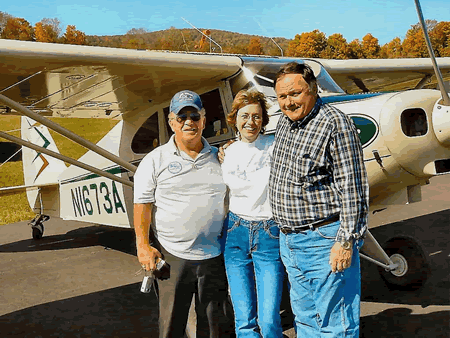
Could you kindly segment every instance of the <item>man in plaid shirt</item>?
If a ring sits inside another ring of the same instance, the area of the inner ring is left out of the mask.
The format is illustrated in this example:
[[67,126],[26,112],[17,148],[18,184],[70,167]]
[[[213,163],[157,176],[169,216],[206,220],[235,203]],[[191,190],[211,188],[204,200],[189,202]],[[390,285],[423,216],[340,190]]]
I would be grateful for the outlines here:
[[281,226],[280,241],[281,256],[286,268],[291,286],[290,293],[298,337],[359,337],[360,296],[361,290],[360,270],[358,250],[362,244],[362,237],[367,227],[369,186],[364,164],[361,144],[354,124],[343,112],[322,102],[318,94],[317,81],[310,66],[293,62],[283,66],[277,74],[274,85],[282,115],[277,126],[269,186],[270,201],[275,221]]

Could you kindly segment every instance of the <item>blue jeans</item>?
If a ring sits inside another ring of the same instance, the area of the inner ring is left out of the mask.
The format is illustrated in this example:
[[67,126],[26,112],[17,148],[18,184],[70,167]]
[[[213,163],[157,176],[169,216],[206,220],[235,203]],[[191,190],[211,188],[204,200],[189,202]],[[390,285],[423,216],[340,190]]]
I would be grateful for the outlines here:
[[282,337],[282,331],[280,313],[280,305],[285,271],[280,257],[279,244],[279,228],[273,220],[261,221],[248,221],[241,218],[230,211],[224,223],[227,230],[227,235],[224,254],[226,271],[230,289],[230,293],[235,315],[236,337]]
[[352,261],[351,266],[342,272],[332,273],[329,261],[331,249],[335,242],[335,238],[341,222],[337,221],[313,230],[308,230],[298,233],[286,234],[280,233],[280,248],[282,259],[287,271],[290,284],[290,291],[291,305],[295,318],[297,337],[359,337],[361,281],[358,250],[361,243],[354,243]]

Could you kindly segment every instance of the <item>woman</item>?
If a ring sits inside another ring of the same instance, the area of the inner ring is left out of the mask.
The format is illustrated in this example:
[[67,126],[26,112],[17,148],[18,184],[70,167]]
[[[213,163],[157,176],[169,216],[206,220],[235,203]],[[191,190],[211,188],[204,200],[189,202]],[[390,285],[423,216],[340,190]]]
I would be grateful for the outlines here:
[[283,283],[284,271],[279,252],[279,228],[273,220],[267,194],[267,188],[269,180],[273,135],[263,135],[264,128],[269,122],[266,99],[262,93],[250,90],[241,90],[234,99],[231,112],[227,117],[228,122],[238,135],[238,140],[225,149],[225,157],[222,167],[224,180],[230,190],[229,213],[225,221],[227,232],[224,254],[225,264],[235,316],[236,337],[282,337],[281,319],[279,314]]

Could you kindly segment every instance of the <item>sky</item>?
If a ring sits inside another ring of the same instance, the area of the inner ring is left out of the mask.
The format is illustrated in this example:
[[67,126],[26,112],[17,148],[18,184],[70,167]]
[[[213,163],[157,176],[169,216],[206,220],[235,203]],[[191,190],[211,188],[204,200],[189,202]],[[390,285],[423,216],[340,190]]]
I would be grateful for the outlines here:
[[[369,32],[378,39],[381,46],[396,37],[404,38],[408,29],[418,21],[414,0],[323,0],[319,1],[307,0],[288,1],[264,0],[208,0],[179,1],[165,0],[130,1],[120,0],[75,0],[67,1],[45,0],[24,0],[20,1],[4,1],[0,7],[0,11],[25,19],[33,25],[44,18],[58,18],[61,22],[64,30],[67,25],[75,25],[77,29],[88,35],[121,35],[133,28],[144,28],[151,32],[171,28],[192,28],[181,18],[183,17],[198,28],[223,30],[247,34],[293,39],[298,34],[316,29],[324,33],[327,37],[335,33],[341,33],[348,42],[356,38],[361,39]],[[450,21],[450,0],[420,0],[425,19],[434,19],[438,21]]]

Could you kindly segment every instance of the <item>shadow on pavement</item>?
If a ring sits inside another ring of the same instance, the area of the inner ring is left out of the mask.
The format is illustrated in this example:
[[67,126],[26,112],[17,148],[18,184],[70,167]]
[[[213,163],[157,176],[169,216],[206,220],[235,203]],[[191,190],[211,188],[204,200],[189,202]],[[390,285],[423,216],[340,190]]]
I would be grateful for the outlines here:
[[135,239],[133,229],[129,229],[106,226],[99,225],[95,225],[72,230],[60,235],[46,235],[40,240],[27,239],[2,245],[0,245],[0,252],[25,252],[49,250],[58,250],[96,246],[102,246],[133,255],[136,255]]
[[63,300],[43,304],[31,307],[0,316],[1,337],[28,337],[32,338],[43,337],[158,337],[158,302],[154,293],[144,294],[137,291],[140,287],[140,282],[116,288]]
[[361,332],[360,337],[367,338],[381,338],[385,337],[394,338],[405,338],[418,337],[437,338],[450,336],[450,311],[440,311],[427,314],[411,314],[411,309],[401,308],[392,308],[371,316],[367,316],[361,319]]

